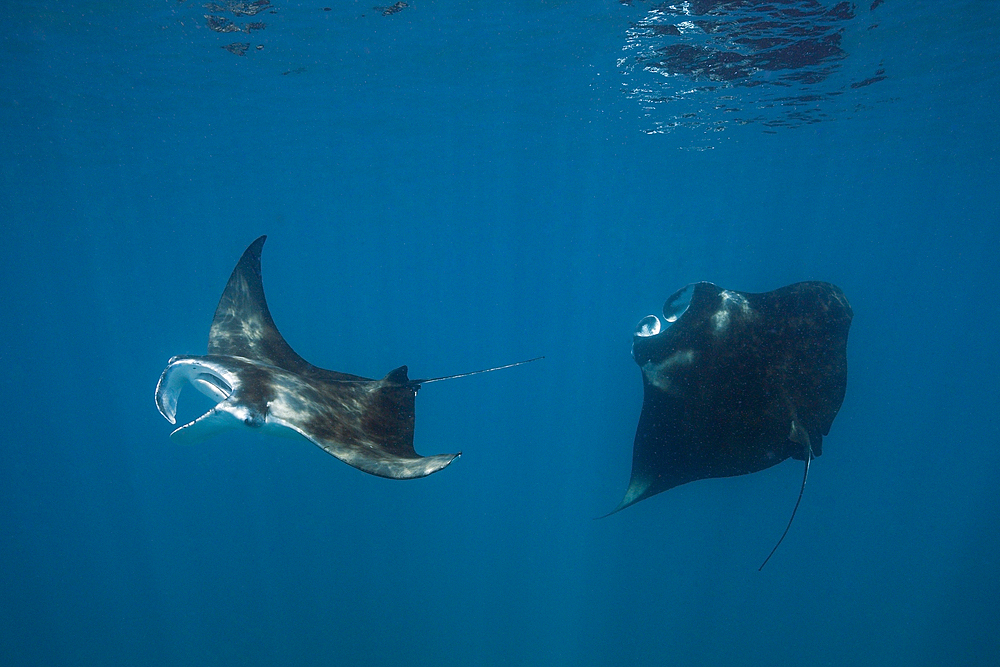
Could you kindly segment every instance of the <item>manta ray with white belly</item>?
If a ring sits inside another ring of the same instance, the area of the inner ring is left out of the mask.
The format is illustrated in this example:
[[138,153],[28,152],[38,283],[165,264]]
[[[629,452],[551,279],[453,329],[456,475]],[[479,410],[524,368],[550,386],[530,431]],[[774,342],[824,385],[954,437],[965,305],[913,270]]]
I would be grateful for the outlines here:
[[247,248],[234,270],[217,307],[209,334],[208,354],[204,356],[176,356],[170,359],[155,388],[155,402],[161,414],[172,424],[176,422],[178,396],[187,382],[218,403],[211,411],[171,432],[171,440],[180,443],[197,443],[227,429],[244,427],[275,435],[300,435],[344,462],[367,473],[396,480],[424,477],[449,465],[461,453],[419,456],[413,448],[416,391],[424,384],[518,366],[535,359],[453,376],[410,380],[405,365],[376,380],[312,366],[292,350],[276,328],[267,307],[261,277],[261,251],[267,236],[261,236]]

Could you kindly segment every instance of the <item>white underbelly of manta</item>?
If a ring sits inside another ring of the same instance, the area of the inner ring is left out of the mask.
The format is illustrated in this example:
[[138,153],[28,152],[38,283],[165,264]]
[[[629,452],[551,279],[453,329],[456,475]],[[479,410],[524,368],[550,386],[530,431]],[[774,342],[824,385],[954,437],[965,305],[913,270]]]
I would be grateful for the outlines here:
[[[172,359],[158,386],[157,396],[164,416],[173,422],[176,415],[178,397],[185,385],[189,384],[217,403],[212,409],[197,419],[180,427],[170,434],[171,439],[180,444],[197,444],[228,430],[243,429],[284,438],[310,440],[307,435],[294,425],[304,423],[313,416],[310,404],[314,399],[307,385],[286,371],[246,359],[234,358],[228,362],[189,357]],[[255,387],[246,387],[240,376],[247,369],[238,367],[250,367],[267,380]],[[271,396],[270,400],[249,401],[245,394],[265,394]],[[349,414],[357,412],[359,407],[348,401],[344,411]]]
[[262,426],[249,426],[241,419],[227,411],[221,410],[216,412],[210,419],[201,419],[176,429],[170,436],[172,441],[179,444],[198,444],[225,431],[237,429],[242,429],[255,432],[263,435],[274,436],[308,442],[309,440],[300,432],[280,421],[268,416]]

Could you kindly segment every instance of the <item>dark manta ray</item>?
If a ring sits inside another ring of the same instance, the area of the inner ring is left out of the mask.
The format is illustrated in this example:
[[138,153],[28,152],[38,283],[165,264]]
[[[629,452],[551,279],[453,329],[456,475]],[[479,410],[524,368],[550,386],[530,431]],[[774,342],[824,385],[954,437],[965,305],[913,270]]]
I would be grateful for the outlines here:
[[460,453],[420,457],[413,448],[415,395],[421,384],[516,366],[526,361],[491,369],[438,378],[409,380],[406,365],[391,371],[381,381],[315,367],[295,353],[277,330],[266,305],[261,276],[261,251],[267,236],[261,236],[244,253],[231,276],[214,315],[209,334],[208,356],[173,356],[156,385],[155,400],[160,413],[172,424],[176,421],[178,395],[187,381],[219,404],[207,413],[171,433],[173,442],[196,443],[225,430],[242,426],[277,435],[300,435],[346,463],[370,474],[401,480],[426,476],[448,466]]
[[811,458],[822,454],[822,438],[828,433],[845,396],[847,372],[846,345],[853,312],[843,292],[831,283],[801,282],[771,292],[755,294],[722,289],[710,282],[693,283],[672,295],[663,306],[664,324],[653,314],[640,321],[634,333],[632,353],[643,374],[644,401],[634,442],[632,471],[628,490],[614,513],[648,497],[694,480],[740,475],[761,471],[790,457],[804,461],[803,490]]

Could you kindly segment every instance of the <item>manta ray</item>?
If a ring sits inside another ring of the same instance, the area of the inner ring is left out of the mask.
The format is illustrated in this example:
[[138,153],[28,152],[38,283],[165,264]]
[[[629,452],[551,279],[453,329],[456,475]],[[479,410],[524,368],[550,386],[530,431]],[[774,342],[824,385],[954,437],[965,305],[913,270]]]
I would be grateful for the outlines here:
[[634,441],[631,478],[625,496],[612,514],[651,496],[692,481],[754,473],[793,457],[804,462],[803,479],[792,520],[802,498],[811,460],[822,453],[822,445],[844,400],[847,380],[847,340],[853,312],[842,290],[831,283],[801,282],[766,293],[750,293],[724,289],[706,281],[692,284],[674,293],[663,305],[663,322],[653,314],[642,319],[634,330],[632,354],[643,376],[644,398]]
[[209,412],[171,432],[171,441],[184,444],[197,443],[228,429],[247,428],[268,434],[304,437],[340,460],[364,472],[391,479],[421,478],[443,469],[462,453],[419,456],[414,449],[415,396],[420,385],[518,366],[543,357],[451,376],[409,380],[407,366],[401,366],[377,380],[312,366],[292,350],[274,324],[265,299],[261,275],[261,251],[267,236],[261,236],[246,249],[231,275],[216,310],[209,333],[208,354],[203,356],[173,356],[156,385],[155,402],[159,411],[170,423],[175,425],[179,393],[188,383],[217,403]]

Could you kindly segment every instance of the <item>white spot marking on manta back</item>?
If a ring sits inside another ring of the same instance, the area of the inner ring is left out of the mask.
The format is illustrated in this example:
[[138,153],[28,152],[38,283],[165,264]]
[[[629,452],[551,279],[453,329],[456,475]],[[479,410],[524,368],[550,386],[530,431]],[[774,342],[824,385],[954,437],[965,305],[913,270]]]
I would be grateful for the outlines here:
[[241,323],[241,333],[243,338],[252,346],[260,342],[264,335],[262,324],[259,317],[245,318]]
[[751,312],[749,304],[744,296],[736,292],[728,290],[723,290],[720,295],[722,303],[719,309],[712,316],[712,323],[716,333],[722,333],[729,325],[733,311],[738,311],[738,314],[743,317],[748,317]]
[[729,319],[729,312],[724,309],[720,309],[711,316],[713,327],[716,333],[721,333],[728,327]]
[[648,381],[662,391],[673,394],[678,391],[673,387],[672,374],[684,366],[690,365],[695,360],[695,354],[693,350],[677,350],[661,362],[657,363],[650,362],[643,366],[642,370]]
[[332,398],[325,394],[322,387],[318,387],[296,375],[285,371],[278,371],[271,378],[271,384],[275,396],[268,404],[268,414],[284,422],[301,426],[319,419],[323,421],[338,422],[350,428],[358,428],[366,406],[358,397],[350,393]]
[[749,314],[750,310],[749,303],[743,295],[730,290],[723,290],[721,296],[725,303],[727,308],[731,309],[735,308],[740,310],[741,314]]

